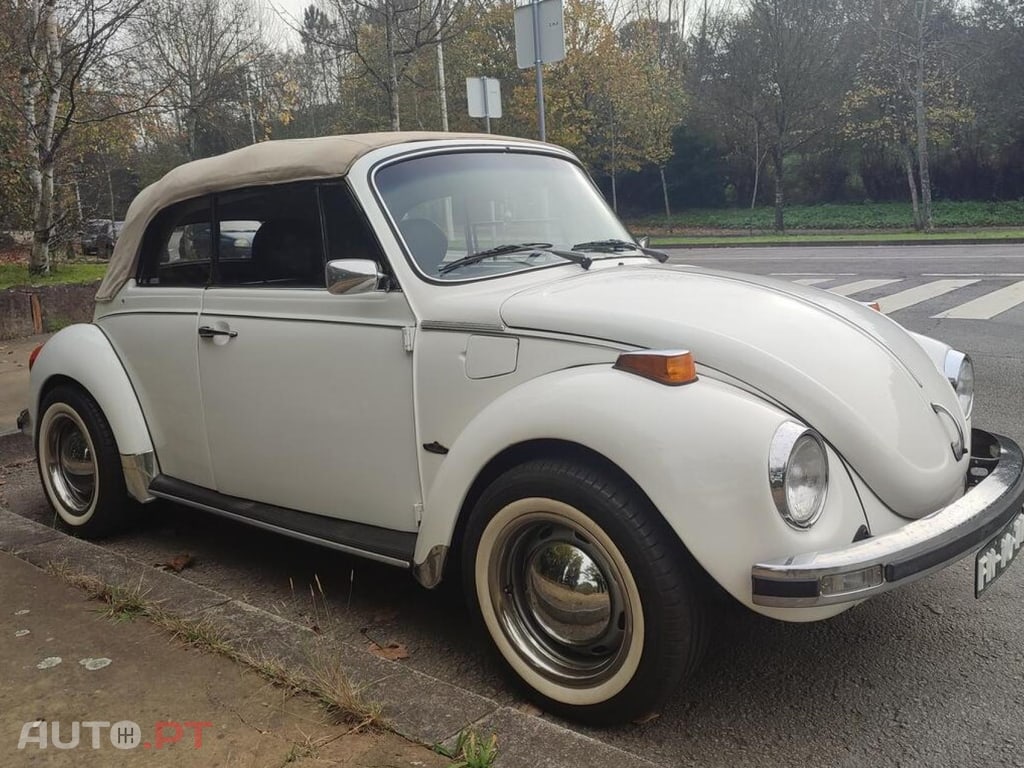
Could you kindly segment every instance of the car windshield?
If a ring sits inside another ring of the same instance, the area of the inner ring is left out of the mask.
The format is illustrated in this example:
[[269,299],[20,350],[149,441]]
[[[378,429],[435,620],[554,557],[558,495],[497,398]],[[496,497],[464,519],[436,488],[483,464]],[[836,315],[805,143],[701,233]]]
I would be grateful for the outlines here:
[[[613,214],[584,172],[571,161],[547,155],[503,152],[464,152],[412,158],[384,167],[375,176],[376,186],[418,268],[430,278],[453,281],[487,277],[543,266],[572,263],[557,251],[570,251],[576,243],[609,240],[632,240],[629,234]],[[479,260],[464,257],[479,255]]]

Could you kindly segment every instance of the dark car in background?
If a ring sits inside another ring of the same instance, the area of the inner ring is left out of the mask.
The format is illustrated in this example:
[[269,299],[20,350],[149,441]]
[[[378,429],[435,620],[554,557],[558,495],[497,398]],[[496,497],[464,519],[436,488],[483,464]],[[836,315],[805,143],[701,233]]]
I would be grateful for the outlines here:
[[104,259],[109,259],[112,253],[124,221],[115,221],[108,219],[93,219],[86,221],[81,237],[81,244],[82,252],[87,255],[96,255]]

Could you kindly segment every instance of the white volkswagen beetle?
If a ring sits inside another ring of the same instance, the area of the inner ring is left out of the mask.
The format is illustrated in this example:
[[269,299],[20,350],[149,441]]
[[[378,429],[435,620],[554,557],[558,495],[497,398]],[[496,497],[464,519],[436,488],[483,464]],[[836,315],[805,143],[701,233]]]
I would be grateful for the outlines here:
[[630,238],[571,154],[548,144],[473,135],[393,133],[264,143],[178,167],[134,200],[97,299],[94,322],[62,329],[34,356],[24,429],[34,436],[43,486],[63,525],[84,536],[104,535],[159,497],[406,569],[428,588],[459,565],[469,600],[505,663],[545,707],[580,720],[603,724],[643,716],[657,709],[698,662],[705,642],[704,602],[712,580],[753,611],[785,621],[821,620],[978,551],[974,587],[980,595],[1008,566],[1024,540],[1022,456],[1014,442],[972,428],[973,370],[969,357],[844,297],[771,279],[671,265]]

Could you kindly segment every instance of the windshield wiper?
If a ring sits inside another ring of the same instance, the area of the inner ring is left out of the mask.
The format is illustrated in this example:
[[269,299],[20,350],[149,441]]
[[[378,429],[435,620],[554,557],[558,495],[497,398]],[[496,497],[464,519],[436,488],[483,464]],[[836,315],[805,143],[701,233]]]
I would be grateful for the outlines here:
[[550,253],[572,262],[580,264],[584,269],[589,269],[592,262],[590,258],[574,252],[553,249],[551,243],[539,243],[530,243],[506,244],[477,252],[441,265],[438,271],[442,275],[459,267],[476,263],[488,258],[524,251],[533,251],[539,253]]
[[605,239],[578,243],[571,248],[575,251],[586,251],[612,253],[630,250],[638,251],[644,255],[655,259],[662,263],[668,260],[668,255],[662,252],[642,247],[634,242],[618,239]]

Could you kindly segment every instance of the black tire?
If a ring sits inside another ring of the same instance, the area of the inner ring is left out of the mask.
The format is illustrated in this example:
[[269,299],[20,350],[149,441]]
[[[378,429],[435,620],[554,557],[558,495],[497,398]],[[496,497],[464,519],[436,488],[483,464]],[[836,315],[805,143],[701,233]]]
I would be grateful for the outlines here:
[[132,504],[127,494],[119,452],[110,426],[98,405],[89,394],[77,386],[62,384],[53,388],[41,401],[35,439],[37,463],[43,488],[55,512],[58,524],[66,531],[84,538],[99,538],[118,532],[125,527]]
[[659,712],[668,698],[701,661],[706,643],[704,595],[698,593],[699,569],[665,520],[635,485],[612,468],[580,461],[535,460],[511,469],[494,481],[481,495],[467,523],[461,560],[469,608],[491,639],[504,666],[542,708],[566,718],[599,726],[644,719]]

